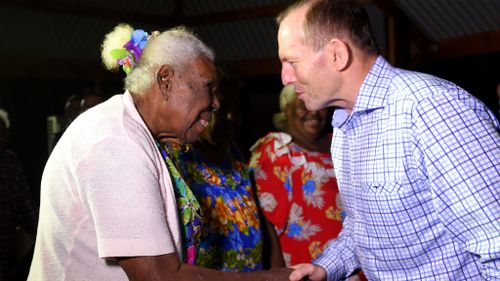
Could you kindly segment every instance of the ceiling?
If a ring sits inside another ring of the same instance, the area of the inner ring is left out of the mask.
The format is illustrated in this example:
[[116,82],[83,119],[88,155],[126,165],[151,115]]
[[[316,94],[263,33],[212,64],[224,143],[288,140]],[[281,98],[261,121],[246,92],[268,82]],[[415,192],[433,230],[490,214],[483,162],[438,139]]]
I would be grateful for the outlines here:
[[[2,43],[0,47],[0,64],[8,67],[0,68],[0,77],[49,77],[101,79],[112,76],[101,68],[99,47],[104,36],[120,21],[145,30],[162,30],[180,24],[191,26],[208,45],[215,49],[219,63],[243,75],[266,75],[279,73],[280,66],[277,57],[276,28],[274,16],[289,4],[289,0],[172,0],[166,1],[154,0],[0,0],[0,23],[2,27]],[[407,53],[407,61],[412,62],[421,57],[434,59],[469,56],[479,54],[500,52],[500,0],[360,0],[366,8],[372,21],[376,35],[386,57],[397,65],[401,52]]]

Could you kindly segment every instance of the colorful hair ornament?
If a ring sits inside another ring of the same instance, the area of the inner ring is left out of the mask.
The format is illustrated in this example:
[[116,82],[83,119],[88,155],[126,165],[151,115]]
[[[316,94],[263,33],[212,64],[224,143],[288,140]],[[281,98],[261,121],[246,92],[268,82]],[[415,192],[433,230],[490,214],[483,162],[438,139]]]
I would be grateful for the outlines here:
[[[122,48],[111,50],[111,56],[116,59],[119,65],[121,65],[127,76],[130,72],[136,65],[139,61],[142,54],[142,51],[146,45],[150,36],[144,30],[138,29],[133,32],[130,39]],[[157,33],[153,32],[155,35]]]

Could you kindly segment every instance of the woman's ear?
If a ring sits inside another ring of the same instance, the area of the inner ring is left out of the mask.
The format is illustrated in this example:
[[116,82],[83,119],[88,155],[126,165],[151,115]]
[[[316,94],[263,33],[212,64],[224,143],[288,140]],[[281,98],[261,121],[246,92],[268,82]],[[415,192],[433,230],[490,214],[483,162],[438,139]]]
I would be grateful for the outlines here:
[[174,71],[172,67],[170,65],[166,64],[162,65],[158,71],[157,76],[157,80],[160,88],[165,95],[169,90],[170,90],[173,76],[174,75]]
[[347,43],[337,38],[333,38],[327,43],[326,49],[331,60],[333,64],[337,71],[341,71],[345,70],[348,66],[351,59],[351,54],[350,49]]

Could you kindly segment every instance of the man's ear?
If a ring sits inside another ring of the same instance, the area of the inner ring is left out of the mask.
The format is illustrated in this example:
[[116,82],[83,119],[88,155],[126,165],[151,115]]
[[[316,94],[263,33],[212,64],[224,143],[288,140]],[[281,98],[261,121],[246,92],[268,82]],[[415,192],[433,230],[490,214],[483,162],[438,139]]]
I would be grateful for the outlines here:
[[337,38],[333,38],[328,42],[326,47],[330,58],[338,72],[345,70],[348,66],[351,59],[351,52],[349,47],[347,43]]

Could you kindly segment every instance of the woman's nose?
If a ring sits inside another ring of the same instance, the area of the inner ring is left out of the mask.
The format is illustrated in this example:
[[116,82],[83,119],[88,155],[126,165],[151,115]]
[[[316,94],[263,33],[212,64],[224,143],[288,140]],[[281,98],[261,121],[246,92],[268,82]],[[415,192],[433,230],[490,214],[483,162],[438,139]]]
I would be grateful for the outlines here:
[[211,106],[213,111],[217,111],[220,107],[220,102],[218,98],[214,95],[213,98]]

